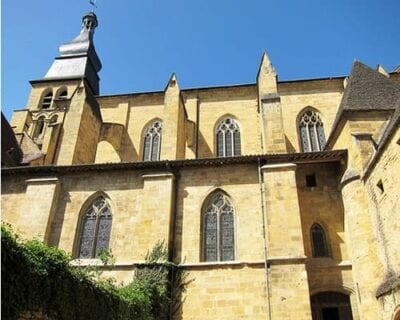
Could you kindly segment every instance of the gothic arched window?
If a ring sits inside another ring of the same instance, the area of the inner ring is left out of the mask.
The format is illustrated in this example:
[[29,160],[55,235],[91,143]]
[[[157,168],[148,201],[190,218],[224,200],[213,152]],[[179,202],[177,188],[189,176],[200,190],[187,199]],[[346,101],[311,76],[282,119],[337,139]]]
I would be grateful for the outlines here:
[[217,157],[223,157],[236,156],[241,154],[241,145],[240,128],[236,120],[230,118],[226,118],[219,124],[216,130],[217,153]]
[[234,210],[232,205],[227,196],[221,192],[218,192],[209,200],[203,213],[203,261],[231,261],[235,259],[234,230]]
[[299,120],[299,129],[302,148],[303,152],[317,151],[321,151],[325,146],[325,136],[324,132],[323,123],[319,115],[316,111],[312,109],[307,109],[302,115]]
[[326,236],[324,229],[318,224],[313,224],[311,228],[311,233],[312,253],[313,257],[327,257],[329,256],[327,239]]
[[52,91],[51,91],[47,93],[46,93],[43,98],[41,106],[42,109],[49,109],[51,106],[53,95]]
[[87,208],[82,219],[79,243],[79,247],[77,256],[82,259],[89,258],[95,258],[102,249],[108,249],[112,222],[112,214],[110,206],[106,199],[102,195],[94,200],[92,204]]
[[144,139],[143,160],[146,161],[155,161],[159,160],[160,156],[161,141],[162,127],[162,121],[154,121],[146,130],[144,135]]

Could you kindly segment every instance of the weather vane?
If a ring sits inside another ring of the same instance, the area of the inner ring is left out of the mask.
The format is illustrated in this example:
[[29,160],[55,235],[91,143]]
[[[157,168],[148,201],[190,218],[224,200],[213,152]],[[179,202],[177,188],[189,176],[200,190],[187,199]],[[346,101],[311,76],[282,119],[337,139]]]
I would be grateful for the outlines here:
[[97,9],[96,1],[98,0],[89,0],[89,3],[93,6],[93,10],[94,12],[96,7]]

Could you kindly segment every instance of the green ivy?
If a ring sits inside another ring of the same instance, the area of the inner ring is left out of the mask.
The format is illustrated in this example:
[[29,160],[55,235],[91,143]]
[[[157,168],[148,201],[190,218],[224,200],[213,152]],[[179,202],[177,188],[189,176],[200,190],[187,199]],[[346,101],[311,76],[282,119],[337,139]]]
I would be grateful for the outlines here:
[[[122,287],[116,285],[115,280],[98,278],[99,270],[95,268],[74,267],[70,265],[71,258],[62,250],[47,246],[40,241],[34,240],[23,242],[16,236],[8,225],[1,224],[2,255],[2,272],[1,276],[2,284],[2,299],[1,303],[2,313],[2,319],[17,319],[26,312],[41,312],[51,319],[63,320],[68,319],[102,320],[111,319],[135,319],[139,320],[170,319],[181,306],[181,295],[184,291],[187,283],[187,274],[176,266],[168,261],[168,251],[163,242],[159,242],[146,256],[146,263],[137,268],[132,282]],[[111,251],[105,251],[100,253],[99,257],[104,264],[112,268],[114,260]]]

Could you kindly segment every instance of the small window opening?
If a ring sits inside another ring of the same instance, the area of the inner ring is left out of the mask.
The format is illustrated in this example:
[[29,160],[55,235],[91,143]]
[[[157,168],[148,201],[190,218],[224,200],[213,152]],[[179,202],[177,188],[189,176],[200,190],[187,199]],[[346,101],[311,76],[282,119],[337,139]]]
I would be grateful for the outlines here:
[[314,174],[308,174],[310,175],[306,175],[306,186],[309,187],[315,187],[317,186],[316,179],[316,175]]
[[383,180],[379,180],[377,184],[377,186],[379,189],[382,194],[384,191],[384,187],[382,181]]
[[42,104],[42,109],[46,109],[50,108],[52,100],[53,95],[52,92],[50,92],[46,94],[43,99]]
[[58,98],[61,99],[67,99],[68,95],[67,90],[63,90],[59,95]]

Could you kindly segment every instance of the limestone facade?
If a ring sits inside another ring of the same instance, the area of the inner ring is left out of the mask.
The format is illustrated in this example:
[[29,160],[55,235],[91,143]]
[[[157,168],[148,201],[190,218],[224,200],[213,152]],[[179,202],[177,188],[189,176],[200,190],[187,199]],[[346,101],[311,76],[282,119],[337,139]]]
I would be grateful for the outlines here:
[[[82,258],[81,251],[87,213],[97,199],[105,199],[112,215],[107,246],[115,256],[115,270],[105,272],[119,281],[129,282],[137,264],[143,262],[146,252],[161,240],[167,243],[172,261],[189,272],[190,280],[178,319],[314,319],[398,319],[400,260],[400,216],[398,182],[400,167],[400,74],[395,72],[383,74],[356,61],[348,78],[342,77],[278,82],[276,71],[265,53],[254,84],[191,89],[181,89],[176,75],[171,76],[164,91],[104,96],[97,94],[96,78],[90,75],[46,77],[32,82],[32,90],[25,109],[15,111],[11,124],[24,153],[23,166],[2,168],[2,220],[11,224],[23,238],[38,237],[50,245],[62,248],[83,264],[100,262],[94,256]],[[214,199],[225,199],[225,206],[220,208]],[[93,241],[100,241],[97,231]],[[50,105],[45,103],[51,93]]]

